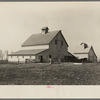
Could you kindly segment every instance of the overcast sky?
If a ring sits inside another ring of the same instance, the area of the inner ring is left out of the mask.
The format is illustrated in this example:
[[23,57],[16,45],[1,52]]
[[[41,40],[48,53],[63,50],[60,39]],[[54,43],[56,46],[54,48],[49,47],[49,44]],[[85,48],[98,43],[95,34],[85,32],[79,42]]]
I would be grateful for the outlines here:
[[100,58],[100,14],[100,2],[0,2],[0,49],[3,50],[9,50],[16,51],[21,49],[21,45],[31,34],[40,33],[42,27],[47,26],[49,27],[49,31],[60,30],[62,30],[62,32],[65,37],[65,38],[69,45],[69,51],[72,52],[73,52],[74,48],[82,42],[84,42],[88,44],[93,46],[96,53],[99,58]]

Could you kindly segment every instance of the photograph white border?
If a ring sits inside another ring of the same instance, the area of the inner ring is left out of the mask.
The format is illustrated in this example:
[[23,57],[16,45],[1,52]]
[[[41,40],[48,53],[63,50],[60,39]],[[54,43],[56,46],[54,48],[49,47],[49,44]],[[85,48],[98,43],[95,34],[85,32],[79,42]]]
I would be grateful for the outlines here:
[[81,85],[83,86],[79,85],[51,85],[52,88],[48,88],[48,86],[46,85],[0,85],[0,98],[7,98],[5,99],[14,98],[20,99],[25,98],[25,99],[29,98],[32,98],[37,99],[35,98],[39,99],[37,98],[41,99],[46,98],[67,98],[65,99],[69,98],[67,99],[71,98],[69,99],[80,98],[100,98],[100,86],[96,85]]
[[52,85],[51,84],[52,88],[49,88],[45,85],[46,86],[42,85],[43,86],[37,85],[33,85],[35,86],[29,85],[31,86],[27,85],[22,86],[24,85],[17,86],[19,85],[9,86],[6,85],[6,86],[3,85],[1,86],[0,87],[0,98],[9,98],[7,99],[12,98],[22,99],[24,98],[28,99],[28,98],[30,99],[35,98],[39,99],[46,98],[54,99],[52,98],[60,98],[58,99],[62,98],[64,99],[66,98],[71,99],[78,98],[82,98],[82,99],[86,98],[90,99],[88,98],[100,98],[100,86],[86,86],[84,85],[80,86],[76,85],[78,86],[72,85],[73,86],[69,85]]

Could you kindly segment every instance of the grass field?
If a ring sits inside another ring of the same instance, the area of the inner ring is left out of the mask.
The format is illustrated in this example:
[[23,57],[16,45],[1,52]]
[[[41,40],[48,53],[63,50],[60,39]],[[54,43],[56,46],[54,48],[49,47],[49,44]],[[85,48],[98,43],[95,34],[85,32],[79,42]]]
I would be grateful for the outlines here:
[[33,63],[29,63],[27,64],[0,64],[0,85],[99,85],[100,83],[100,63],[85,63],[81,65],[79,64],[68,63],[58,64],[51,64],[43,63],[45,64]]

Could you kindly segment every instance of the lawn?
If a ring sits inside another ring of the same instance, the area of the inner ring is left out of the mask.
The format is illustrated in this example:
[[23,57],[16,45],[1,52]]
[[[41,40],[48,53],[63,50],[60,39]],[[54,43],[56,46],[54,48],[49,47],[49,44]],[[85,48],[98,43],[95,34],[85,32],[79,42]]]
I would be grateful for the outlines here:
[[37,63],[29,63],[27,64],[0,64],[0,85],[99,85],[100,83],[100,63],[83,63],[82,65],[80,64],[67,63],[57,64],[51,64],[45,63],[41,64]]

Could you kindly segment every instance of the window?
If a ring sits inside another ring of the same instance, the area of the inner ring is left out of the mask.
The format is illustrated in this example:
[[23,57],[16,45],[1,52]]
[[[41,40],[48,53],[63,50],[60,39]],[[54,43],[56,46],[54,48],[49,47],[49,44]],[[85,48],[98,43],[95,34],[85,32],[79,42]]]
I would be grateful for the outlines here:
[[30,57],[31,59],[31,56]]
[[63,45],[63,41],[61,41],[61,45]]
[[24,59],[24,56],[23,57]]
[[55,44],[57,44],[57,40],[55,40]]

